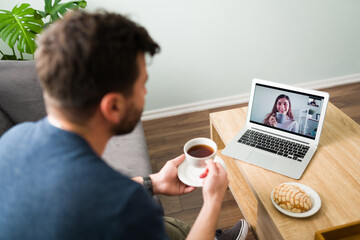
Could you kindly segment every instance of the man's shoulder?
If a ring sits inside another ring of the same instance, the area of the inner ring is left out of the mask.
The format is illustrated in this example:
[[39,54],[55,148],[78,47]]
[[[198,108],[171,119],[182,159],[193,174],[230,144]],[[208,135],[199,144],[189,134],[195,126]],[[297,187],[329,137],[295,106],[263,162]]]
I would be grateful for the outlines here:
[[12,127],[7,131],[6,131],[0,139],[2,139],[4,137],[17,135],[24,132],[25,131],[30,131],[35,127],[36,123],[34,122],[25,122],[17,124]]
[[[11,128],[4,133],[0,138],[0,149],[7,151],[7,149],[11,148],[13,145],[17,145],[20,142],[25,139],[25,137],[29,135],[33,131],[35,124],[34,122],[25,122],[16,125]],[[31,144],[31,142],[28,143]]]
[[50,129],[49,124],[46,119],[47,118],[44,118],[37,121],[30,122],[30,121],[17,124],[12,127],[2,135],[0,139],[5,139],[6,141],[10,141],[11,139],[18,138],[23,139],[26,137],[33,137],[39,135],[44,135],[49,132],[47,131]]

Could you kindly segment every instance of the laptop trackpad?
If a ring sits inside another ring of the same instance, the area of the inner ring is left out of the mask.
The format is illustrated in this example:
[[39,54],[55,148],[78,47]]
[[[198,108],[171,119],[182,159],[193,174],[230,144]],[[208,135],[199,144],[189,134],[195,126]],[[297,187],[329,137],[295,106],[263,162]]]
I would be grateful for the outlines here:
[[248,162],[268,169],[272,167],[270,166],[273,166],[279,158],[275,155],[269,154],[265,152],[256,150],[254,150],[250,155],[247,160],[248,160]]

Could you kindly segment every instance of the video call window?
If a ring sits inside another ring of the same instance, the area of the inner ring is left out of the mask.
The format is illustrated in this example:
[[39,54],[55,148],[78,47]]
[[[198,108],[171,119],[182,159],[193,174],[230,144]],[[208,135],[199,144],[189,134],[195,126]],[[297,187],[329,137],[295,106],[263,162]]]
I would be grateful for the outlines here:
[[296,135],[304,136],[308,138],[315,139],[319,122],[321,111],[322,109],[323,97],[310,95],[294,91],[286,90],[279,88],[266,86],[256,83],[252,108],[252,113],[250,117],[250,122],[292,133]]

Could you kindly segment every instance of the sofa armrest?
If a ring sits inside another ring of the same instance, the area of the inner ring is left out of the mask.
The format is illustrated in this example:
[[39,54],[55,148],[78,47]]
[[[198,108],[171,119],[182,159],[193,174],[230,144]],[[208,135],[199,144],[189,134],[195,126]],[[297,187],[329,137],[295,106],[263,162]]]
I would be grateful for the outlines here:
[[130,177],[141,176],[146,176],[152,173],[152,171],[148,153],[148,150],[145,138],[143,127],[140,121],[135,128],[131,133],[124,135],[112,137],[109,142],[108,142],[104,152],[103,157],[108,164],[116,170]]

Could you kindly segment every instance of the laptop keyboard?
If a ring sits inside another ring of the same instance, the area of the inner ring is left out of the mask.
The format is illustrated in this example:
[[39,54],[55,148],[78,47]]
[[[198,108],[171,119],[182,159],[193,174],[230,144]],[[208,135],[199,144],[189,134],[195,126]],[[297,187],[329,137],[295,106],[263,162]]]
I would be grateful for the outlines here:
[[244,144],[263,150],[282,156],[287,157],[291,159],[296,160],[301,162],[308,150],[309,146],[293,142],[259,132],[251,130],[247,130],[237,142]]

